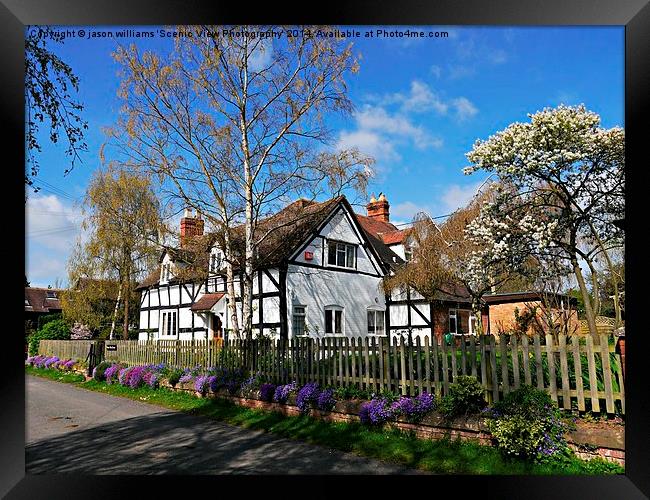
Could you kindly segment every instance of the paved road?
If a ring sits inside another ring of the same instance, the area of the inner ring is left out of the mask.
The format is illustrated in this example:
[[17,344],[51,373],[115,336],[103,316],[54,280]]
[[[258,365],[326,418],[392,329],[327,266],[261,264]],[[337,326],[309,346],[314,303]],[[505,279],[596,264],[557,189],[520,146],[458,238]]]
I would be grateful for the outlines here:
[[253,431],[127,399],[115,397],[32,376],[26,376],[26,472],[30,474],[59,473],[117,474],[411,474],[420,472],[330,449],[278,437],[259,431]]

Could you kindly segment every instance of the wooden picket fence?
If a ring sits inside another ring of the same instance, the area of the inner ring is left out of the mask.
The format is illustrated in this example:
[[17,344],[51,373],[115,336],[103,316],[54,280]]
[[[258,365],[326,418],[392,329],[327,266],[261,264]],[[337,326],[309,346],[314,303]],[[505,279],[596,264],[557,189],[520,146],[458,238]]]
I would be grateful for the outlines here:
[[164,364],[181,368],[198,366],[242,369],[249,373],[259,373],[273,383],[288,383],[294,380],[301,384],[314,381],[323,386],[341,387],[345,386],[377,392],[385,390],[412,396],[425,392],[447,395],[450,386],[460,375],[469,375],[479,379],[489,403],[498,401],[524,383],[547,391],[562,409],[625,414],[625,398],[621,359],[606,335],[601,335],[596,346],[592,337],[539,335],[520,337],[460,336],[451,344],[431,342],[428,336],[410,341],[404,337],[377,337],[295,338],[288,340],[231,340],[218,344],[207,340],[105,341],[104,359],[130,364]]
[[52,356],[56,356],[63,360],[64,359],[75,359],[84,362],[89,354],[90,345],[94,342],[90,340],[41,340],[39,343],[38,353],[43,355]]

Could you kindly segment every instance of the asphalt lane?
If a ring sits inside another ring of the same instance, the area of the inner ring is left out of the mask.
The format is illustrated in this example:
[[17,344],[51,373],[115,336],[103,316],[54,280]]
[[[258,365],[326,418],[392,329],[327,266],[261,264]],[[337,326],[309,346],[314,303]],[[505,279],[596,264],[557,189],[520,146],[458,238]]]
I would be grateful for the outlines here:
[[32,376],[26,376],[26,473],[32,474],[72,473],[91,474],[200,474],[204,475],[223,474],[419,474],[423,472],[323,447],[279,437],[260,431],[254,431],[128,399],[111,396]]

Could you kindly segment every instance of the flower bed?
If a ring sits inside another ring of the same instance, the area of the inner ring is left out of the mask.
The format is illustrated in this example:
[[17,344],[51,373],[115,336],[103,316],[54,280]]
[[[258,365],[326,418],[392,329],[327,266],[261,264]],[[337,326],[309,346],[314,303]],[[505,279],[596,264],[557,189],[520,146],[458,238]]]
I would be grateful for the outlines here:
[[26,359],[26,363],[34,367],[48,369],[46,368],[57,369],[64,371],[72,371],[79,367],[79,360],[69,359],[60,360],[57,356],[51,356],[37,355],[35,356],[31,356]]
[[[300,387],[296,382],[280,385],[271,384],[257,374],[248,377],[240,370],[195,367],[179,370],[162,364],[127,366],[113,362],[103,362],[94,369],[93,376],[95,380],[135,389],[146,385],[154,389],[161,387],[193,393],[198,397],[226,398],[239,405],[270,410],[289,415],[310,415],[316,418],[332,421],[360,422],[369,426],[393,428],[410,432],[423,439],[457,438],[475,440],[481,444],[497,446],[505,455],[513,455],[525,460],[540,461],[573,453],[582,458],[592,458],[595,454],[624,465],[623,432],[600,447],[597,433],[589,434],[590,443],[583,438],[571,440],[571,433],[565,424],[560,422],[557,407],[543,391],[526,387],[509,395],[508,400],[488,408],[477,389],[475,379],[460,380],[447,397],[437,399],[433,394],[423,393],[415,397],[400,396],[386,391],[380,394],[367,393],[340,388],[322,387],[312,381]],[[75,365],[74,360],[60,360],[55,357],[33,356],[26,361],[31,365],[40,368],[72,369]]]

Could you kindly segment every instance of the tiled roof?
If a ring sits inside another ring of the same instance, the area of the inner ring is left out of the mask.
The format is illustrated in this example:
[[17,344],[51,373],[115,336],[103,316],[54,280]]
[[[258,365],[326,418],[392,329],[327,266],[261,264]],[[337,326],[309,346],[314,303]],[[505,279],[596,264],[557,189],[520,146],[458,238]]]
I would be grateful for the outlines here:
[[206,311],[211,309],[219,300],[225,296],[224,292],[217,293],[205,294],[201,297],[189,308],[193,311]]
[[[59,298],[59,293],[63,291],[59,289],[36,288],[32,287],[25,287],[25,299],[29,304],[25,303],[25,311],[32,312],[41,312],[45,313],[52,312],[57,312],[62,310],[61,304]],[[48,292],[57,296],[54,298],[47,298]]]
[[[254,264],[254,268],[267,268],[276,266],[290,257],[310,233],[315,232],[339,203],[346,203],[344,195],[322,202],[317,202],[301,199],[292,203],[277,213],[260,221],[257,227],[256,234],[260,237],[268,233],[258,248],[258,255]],[[382,242],[378,233],[384,231],[394,232],[398,229],[392,224],[374,220],[367,217],[355,214],[371,245],[385,265],[391,266],[403,261]],[[195,257],[193,266],[197,269],[208,269],[208,249],[221,238],[216,233],[207,233],[196,240],[205,255]],[[231,229],[231,242],[234,248],[240,255],[244,255],[244,226],[240,225]],[[152,273],[137,286],[138,290],[158,283],[159,269]],[[188,257],[189,250],[183,248],[183,252],[171,251],[172,258],[182,253],[183,260],[192,261]]]

